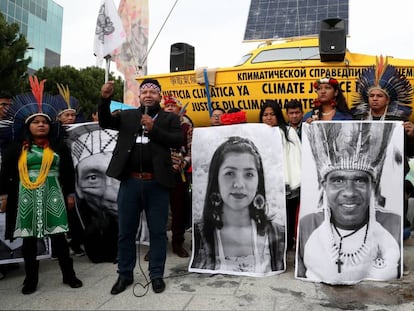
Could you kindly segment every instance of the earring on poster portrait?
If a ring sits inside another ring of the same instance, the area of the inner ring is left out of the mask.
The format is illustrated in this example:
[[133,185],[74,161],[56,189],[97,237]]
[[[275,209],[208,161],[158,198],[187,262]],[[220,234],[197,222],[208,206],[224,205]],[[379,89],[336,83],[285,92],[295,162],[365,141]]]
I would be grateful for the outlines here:
[[214,207],[219,207],[222,203],[222,199],[220,194],[216,192],[212,192],[214,193],[211,193],[209,198],[210,198],[211,205]]
[[217,224],[221,223],[221,217],[219,209],[221,207],[222,203],[222,199],[220,194],[216,192],[214,192],[209,196],[212,207],[212,217]]
[[266,204],[264,196],[260,194],[256,194],[256,195],[253,200],[253,206],[255,210],[255,217],[254,217],[258,225],[261,225],[263,217],[266,215]]
[[261,210],[265,211],[265,201],[264,196],[260,194],[256,194],[256,195],[253,200],[253,204],[254,206],[257,210]]

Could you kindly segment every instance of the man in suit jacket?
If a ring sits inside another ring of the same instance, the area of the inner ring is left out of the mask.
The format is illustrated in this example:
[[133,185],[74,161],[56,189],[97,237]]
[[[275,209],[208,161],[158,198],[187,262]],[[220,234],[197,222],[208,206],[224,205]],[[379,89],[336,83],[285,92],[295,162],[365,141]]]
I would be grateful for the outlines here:
[[141,105],[140,109],[126,110],[116,114],[110,114],[110,104],[113,91],[113,81],[108,82],[103,85],[101,91],[102,99],[98,109],[100,127],[113,129],[119,132],[117,143],[107,170],[107,175],[121,181],[117,199],[118,205],[119,226],[118,249],[118,279],[112,288],[111,294],[117,294],[125,290],[127,286],[133,283],[133,273],[136,263],[136,248],[135,239],[138,227],[141,211],[145,209],[150,235],[150,246],[149,271],[153,289],[157,294],[165,290],[165,284],[163,278],[166,257],[167,241],[166,233],[169,203],[169,189],[176,185],[171,161],[170,148],[179,148],[183,143],[183,136],[178,115],[165,112],[160,108],[161,94],[161,87],[157,80],[147,79],[141,83],[139,96]]

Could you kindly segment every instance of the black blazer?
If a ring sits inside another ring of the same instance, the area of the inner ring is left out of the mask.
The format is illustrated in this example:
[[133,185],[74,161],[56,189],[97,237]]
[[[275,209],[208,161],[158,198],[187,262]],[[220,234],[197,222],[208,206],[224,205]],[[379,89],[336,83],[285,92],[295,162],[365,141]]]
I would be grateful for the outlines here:
[[[107,170],[107,175],[114,178],[121,180],[128,178],[130,171],[127,165],[132,149],[136,142],[137,137],[141,134],[142,130],[141,121],[142,113],[140,109],[125,110],[113,116],[110,111],[110,98],[106,99],[102,99],[101,103],[98,107],[99,123],[101,127],[119,131],[117,142],[113,152],[113,155]],[[184,140],[179,118],[177,115],[160,110],[156,119],[155,118],[153,129],[147,134],[150,140],[149,145],[152,159],[155,178],[157,182],[166,187],[170,188],[175,186],[174,172],[172,168],[170,148],[178,148],[183,144]]]

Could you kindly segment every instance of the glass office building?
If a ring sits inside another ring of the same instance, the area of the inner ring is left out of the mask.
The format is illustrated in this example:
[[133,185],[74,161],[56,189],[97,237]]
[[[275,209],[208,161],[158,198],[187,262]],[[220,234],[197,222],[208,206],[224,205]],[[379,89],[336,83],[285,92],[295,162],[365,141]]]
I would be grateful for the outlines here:
[[8,23],[17,23],[20,27],[20,31],[26,38],[29,44],[30,48],[26,56],[32,56],[32,61],[29,65],[29,72],[33,72],[43,67],[51,67],[60,66],[61,45],[62,35],[63,8],[52,0],[0,0],[0,10]]

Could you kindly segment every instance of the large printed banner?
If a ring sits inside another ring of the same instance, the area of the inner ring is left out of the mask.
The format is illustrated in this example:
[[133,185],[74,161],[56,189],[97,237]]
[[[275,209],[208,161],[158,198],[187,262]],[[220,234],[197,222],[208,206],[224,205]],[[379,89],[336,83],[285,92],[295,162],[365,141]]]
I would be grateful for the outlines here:
[[148,0],[121,0],[119,5],[118,12],[121,18],[122,24],[126,34],[126,41],[118,48],[113,53],[113,58],[117,65],[117,69],[123,73],[125,79],[124,88],[124,102],[132,106],[139,107],[139,85],[135,78],[147,74],[147,55],[149,24],[149,9]]
[[333,284],[353,284],[363,280],[392,280],[402,276],[402,240],[404,140],[402,122],[386,122],[373,121],[319,122],[315,121],[310,124],[303,124],[302,139],[302,168],[301,201],[295,271],[295,277],[303,280]]
[[[118,226],[118,215],[117,198],[120,182],[117,180],[106,175],[106,170],[111,159],[118,135],[117,131],[106,129],[102,129],[97,122],[84,123],[74,124],[67,128],[68,137],[67,142],[71,149],[76,176],[77,211],[80,220],[84,229],[84,245],[87,256],[94,262],[112,262],[116,260],[117,254]],[[148,231],[145,220],[143,215],[140,229],[137,235],[137,240],[144,244],[148,244]]]
[[194,129],[192,147],[193,182],[192,186],[193,204],[193,250],[189,268],[190,272],[211,273],[219,273],[254,276],[277,275],[286,269],[285,252],[285,228],[286,218],[282,144],[279,130],[263,124],[241,124],[218,127],[198,128]]
[[118,212],[116,200],[119,187],[119,181],[106,175],[106,170],[112,155],[116,143],[118,132],[111,130],[101,129],[97,122],[75,124],[67,128],[68,137],[67,141],[72,153],[72,157],[76,175],[77,212],[84,231],[84,245],[87,256],[94,262],[111,262],[115,261],[117,254],[118,216]]

